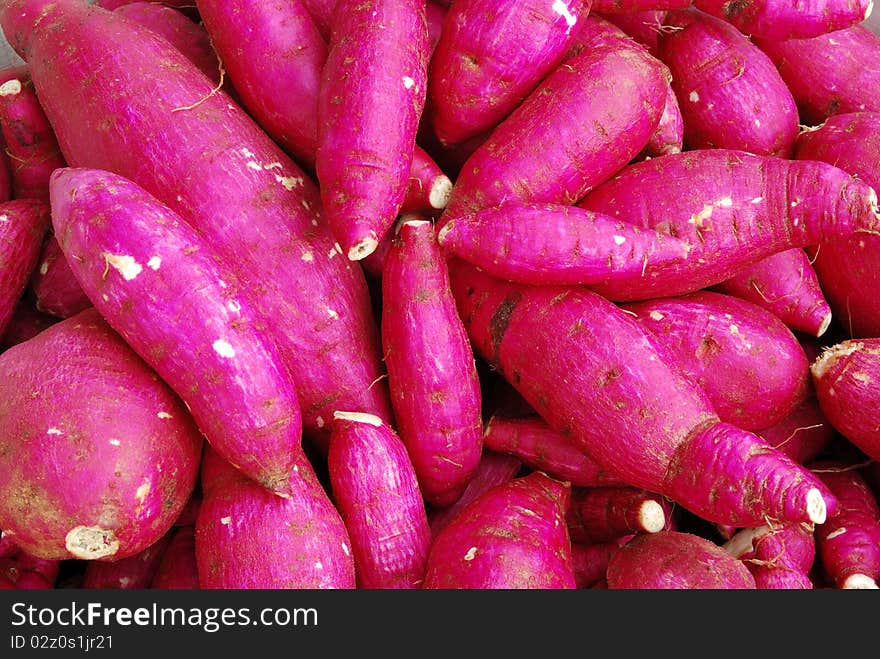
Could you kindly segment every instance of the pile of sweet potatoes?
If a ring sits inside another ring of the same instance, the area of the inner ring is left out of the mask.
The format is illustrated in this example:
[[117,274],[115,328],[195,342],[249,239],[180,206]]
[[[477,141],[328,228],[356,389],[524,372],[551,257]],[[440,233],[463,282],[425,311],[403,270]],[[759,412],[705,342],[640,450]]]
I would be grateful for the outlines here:
[[870,26],[868,0],[770,1],[747,4],[692,0],[303,0],[172,3],[69,0],[2,0],[0,29],[22,61],[0,73],[0,588],[147,589],[665,589],[877,589],[880,578],[880,282],[880,37]]

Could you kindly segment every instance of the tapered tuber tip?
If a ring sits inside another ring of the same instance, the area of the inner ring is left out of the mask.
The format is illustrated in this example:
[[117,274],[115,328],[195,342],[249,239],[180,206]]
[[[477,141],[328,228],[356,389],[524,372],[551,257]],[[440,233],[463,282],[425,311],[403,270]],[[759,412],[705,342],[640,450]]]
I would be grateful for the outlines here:
[[364,259],[375,251],[378,246],[378,240],[374,237],[370,236],[362,239],[348,250],[348,258],[352,261],[358,261]]
[[827,511],[827,506],[824,498],[820,490],[816,488],[810,488],[806,495],[806,509],[809,520],[816,524],[821,524],[826,521]]
[[375,415],[369,413],[342,411],[336,410],[333,415],[334,419],[351,421],[358,423],[365,423],[377,427],[381,427],[383,423],[382,419]]
[[827,331],[831,324],[832,320],[832,313],[829,311],[823,318],[817,330],[816,335],[817,337],[821,337]]
[[445,175],[441,175],[434,179],[429,193],[428,200],[432,208],[439,210],[445,209],[448,204],[452,191],[453,185],[452,181]]
[[848,576],[842,583],[840,587],[842,589],[880,589],[876,581],[868,575],[857,573]]
[[656,533],[662,531],[665,527],[667,521],[663,507],[657,501],[649,500],[642,503],[639,509],[638,516],[638,520],[644,532],[651,533]]

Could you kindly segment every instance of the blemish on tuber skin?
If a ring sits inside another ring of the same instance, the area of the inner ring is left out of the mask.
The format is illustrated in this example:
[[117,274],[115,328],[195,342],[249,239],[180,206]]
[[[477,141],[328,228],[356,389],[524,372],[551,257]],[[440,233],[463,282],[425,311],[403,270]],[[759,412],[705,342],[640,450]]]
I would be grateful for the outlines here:
[[74,557],[84,560],[94,560],[115,555],[119,548],[119,542],[112,530],[108,530],[95,526],[77,526],[68,532],[65,539],[65,545],[67,549]]

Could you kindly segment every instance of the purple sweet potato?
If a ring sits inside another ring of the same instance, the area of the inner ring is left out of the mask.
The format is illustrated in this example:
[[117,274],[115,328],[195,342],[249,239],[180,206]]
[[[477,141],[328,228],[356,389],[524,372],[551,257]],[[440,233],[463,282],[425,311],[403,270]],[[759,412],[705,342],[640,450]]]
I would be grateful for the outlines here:
[[449,177],[445,174],[429,153],[419,146],[415,144],[406,192],[400,208],[400,215],[415,214],[434,214],[445,209],[451,193],[453,184]]
[[440,37],[431,59],[428,82],[428,98],[431,126],[442,144],[457,144],[491,130],[503,120],[562,60],[576,25],[590,10],[590,0],[558,0],[554,2],[527,0],[516,2],[508,0],[456,0],[448,10]]
[[567,437],[552,428],[537,415],[515,418],[493,415],[485,424],[483,443],[484,448],[514,456],[530,469],[542,471],[554,478],[568,482],[573,486],[580,487],[618,486],[624,484],[623,480],[599,466],[594,460]]
[[814,533],[814,528],[810,525],[798,524],[783,524],[779,525],[754,527],[740,530],[724,544],[724,549],[744,563],[754,577],[757,589],[813,589],[813,584],[810,575],[816,556]]
[[18,303],[0,338],[0,351],[4,351],[10,347],[34,337],[42,331],[59,321],[59,318],[39,311],[35,308],[35,302],[26,295]]
[[168,547],[174,530],[170,529],[165,535],[139,553],[120,560],[111,562],[97,561],[90,561],[86,564],[80,587],[84,589],[142,590],[148,588],[162,560],[164,553]]
[[513,478],[519,473],[523,466],[520,460],[514,456],[484,448],[481,454],[480,463],[459,499],[449,506],[438,508],[433,508],[428,511],[429,522],[433,537],[453,519],[471,502],[493,487],[505,483]]
[[61,318],[67,318],[91,306],[91,301],[81,287],[69,265],[54,234],[50,234],[45,241],[36,267],[30,279],[29,285],[35,299],[37,310]]
[[194,524],[180,527],[173,531],[168,545],[150,583],[149,588],[164,590],[195,590],[200,588],[198,577],[198,570],[195,554],[195,529]]
[[40,104],[31,81],[26,76],[12,79],[0,85],[0,127],[11,166],[12,194],[14,198],[34,198],[48,202],[49,177],[54,170],[66,164],[51,126]]
[[584,544],[573,541],[571,547],[573,564],[577,588],[591,588],[600,582],[604,581],[609,560],[616,550],[631,539],[634,535],[630,534],[607,542]]
[[45,237],[50,227],[50,207],[46,201],[32,199],[15,199],[0,203],[0,335],[5,331],[27,286],[29,279],[37,264]]
[[617,550],[609,559],[606,575],[608,589],[756,589],[755,580],[742,562],[711,541],[695,534],[676,531],[665,531],[659,533],[638,535]]
[[318,101],[318,148],[316,156],[316,170],[326,219],[348,260],[360,260],[375,250],[381,237],[393,224],[405,195],[419,121],[425,105],[429,48],[424,1],[338,0],[333,16],[327,59],[322,70]]
[[530,284],[584,285],[603,284],[609,280],[642,281],[647,272],[676,272],[688,262],[690,248],[686,243],[662,231],[641,228],[621,219],[569,205],[540,203],[511,202],[460,215],[445,213],[445,222],[438,233],[438,241],[450,253],[477,266],[489,274],[512,281]]
[[[319,190],[307,176],[225,92],[218,90],[186,57],[153,31],[106,10],[74,0],[16,0],[0,7],[0,24],[25,58],[36,90],[69,165],[109,170],[134,181],[191,223],[205,240],[227,255],[252,296],[261,299],[270,322],[265,331],[277,338],[281,354],[295,375],[305,431],[319,446],[327,438],[332,411],[339,406],[368,411],[388,419],[391,410],[383,380],[370,387],[384,373],[376,323],[363,273],[340,254],[329,228],[321,219]],[[46,21],[33,22],[45,9]]]
[[745,267],[785,249],[823,243],[835,237],[864,232],[876,233],[880,224],[877,212],[877,194],[869,185],[835,166],[817,161],[797,161],[727,149],[697,149],[631,164],[587,195],[578,205],[638,226],[666,232],[689,245],[689,257],[677,267],[647,268],[643,276],[632,280],[618,276],[590,288],[614,301],[643,300],[692,292],[724,281]]
[[686,375],[694,379],[706,393],[720,419],[744,429],[753,431],[771,426],[793,411],[810,379],[808,358],[797,338],[775,315],[745,300],[710,291],[699,291],[679,297],[664,298],[623,305],[651,333],[655,340],[676,362]]
[[331,24],[333,11],[337,0],[302,0],[303,4],[311,16],[325,41],[329,40],[331,31]]
[[811,372],[816,394],[822,413],[836,430],[870,458],[880,461],[880,391],[877,386],[880,376],[880,338],[847,339],[825,349],[811,365]]
[[369,589],[412,589],[421,587],[432,537],[415,470],[405,447],[394,430],[374,415],[338,410],[334,415],[328,458],[328,470],[334,501],[345,523],[351,541],[358,587]]
[[669,11],[663,22],[669,28],[661,31],[658,41],[658,57],[670,68],[672,83],[683,119],[684,141],[688,148],[718,148],[739,149],[757,154],[787,158],[791,155],[798,130],[798,110],[792,95],[771,59],[730,23],[696,10]]
[[[837,435],[836,431],[826,418],[820,407],[811,378],[798,398],[798,402],[792,411],[774,425],[754,431],[765,441],[790,457],[799,464],[806,465],[817,457],[830,445]],[[808,359],[812,365],[815,358],[808,352]]]
[[40,558],[59,559],[120,560],[144,550],[168,531],[196,485],[202,436],[181,400],[102,318],[93,307],[56,324],[31,339],[6,350],[0,357],[0,526],[23,550]]
[[83,168],[62,168],[53,175],[51,188],[52,220],[58,242],[78,281],[101,314],[184,400],[209,443],[227,460],[274,493],[288,496],[289,472],[300,456],[302,421],[294,383],[275,346],[264,332],[265,319],[258,313],[258,300],[250,299],[227,261],[173,211],[131,181],[108,172]]
[[839,589],[877,589],[880,578],[880,506],[863,475],[852,466],[836,461],[824,461],[810,465],[813,470],[837,497],[839,504],[837,513],[815,529],[815,533],[818,558],[826,574]]
[[593,0],[591,10],[601,14],[605,14],[614,16],[621,15],[629,15],[642,12],[671,10],[688,8],[692,4],[692,0]]
[[463,508],[455,518],[436,535],[430,549],[423,589],[572,589],[576,587],[571,552],[571,543],[564,517],[570,500],[570,486],[538,471],[492,488]]
[[[683,144],[683,128],[682,117],[677,97],[670,83],[666,89],[663,111],[654,132],[639,155],[654,157],[668,153],[680,152]],[[623,39],[626,46],[631,47],[635,43],[645,45],[641,42],[636,40],[615,24],[596,14],[592,13],[579,21],[573,31],[566,54],[566,59],[574,56],[585,49],[591,49]],[[651,56],[656,56],[656,52],[651,52]]]
[[317,144],[317,117],[321,70],[327,57],[327,45],[312,17],[301,0],[284,0],[280,2],[263,2],[259,0],[198,0],[196,4],[205,26],[229,76],[244,104],[266,132],[300,163],[311,171],[314,167]]
[[195,547],[200,587],[206,589],[309,589],[340,588],[351,589],[355,587],[355,571],[349,537],[341,517],[324,490],[309,462],[303,459],[290,473],[292,497],[286,499],[273,495],[229,465],[210,447],[206,447],[201,470],[211,473],[210,479],[202,478],[203,499],[195,526]]
[[806,39],[754,39],[755,43],[771,58],[797,103],[802,123],[815,126],[834,114],[863,111],[880,111],[880,100],[873,92],[880,80],[880,37],[861,24]]
[[[779,318],[792,330],[819,337],[825,333],[832,321],[832,311],[820,283],[814,266],[805,250],[801,248],[791,248],[771,255],[740,271],[732,277],[714,286],[713,290],[749,301],[768,310]],[[822,247],[822,251],[837,241],[828,241]],[[866,234],[863,239],[869,238]]]
[[647,48],[650,54],[656,57],[658,53],[658,40],[667,10],[661,9],[654,9],[623,13],[605,13],[597,12],[594,16],[600,15]]
[[656,129],[664,108],[668,83],[668,69],[636,43],[618,39],[593,48],[588,48],[554,69],[522,103],[501,122],[467,159],[457,177],[449,203],[443,217],[454,217],[511,201],[572,204],[624,166],[642,150]]
[[[880,336],[880,237],[868,234],[859,235],[827,241],[814,250],[813,265],[820,285],[842,329],[851,338]],[[880,112],[855,112],[832,115],[815,129],[802,131],[797,138],[795,155],[797,159],[818,160],[830,163],[856,176],[877,190],[880,182]]]
[[450,261],[451,281],[461,316],[477,352],[504,376],[551,426],[571,438],[600,464],[633,485],[662,495],[709,521],[747,526],[761,524],[766,519],[821,522],[835,506],[833,497],[817,478],[753,434],[720,421],[705,393],[656,347],[650,335],[637,320],[601,296],[584,288],[517,285],[493,278],[460,261]]
[[[217,85],[226,82],[221,77],[221,67],[210,36],[202,24],[193,20],[178,8],[174,8],[167,3],[143,0],[128,2],[113,9],[117,13],[150,28],[165,38],[190,60],[209,78]],[[194,0],[188,0],[187,4],[191,7],[195,6]],[[228,69],[229,64],[224,59],[224,64]]]
[[571,500],[567,515],[570,536],[573,542],[590,543],[608,542],[629,534],[644,533],[658,533],[666,528],[671,505],[660,495],[630,486],[618,486],[616,487],[576,487],[572,489]]
[[481,391],[473,352],[450,289],[446,261],[437,243],[433,224],[425,219],[402,222],[383,268],[381,328],[383,349],[397,430],[409,453],[423,495],[430,504],[441,507],[449,505],[460,496],[478,465],[482,443]]
[[854,26],[867,18],[871,13],[873,0],[815,0],[811,2],[793,2],[786,0],[746,0],[742,2],[731,2],[727,0],[692,0],[697,8],[730,23],[743,33],[751,36],[777,40],[807,39]]

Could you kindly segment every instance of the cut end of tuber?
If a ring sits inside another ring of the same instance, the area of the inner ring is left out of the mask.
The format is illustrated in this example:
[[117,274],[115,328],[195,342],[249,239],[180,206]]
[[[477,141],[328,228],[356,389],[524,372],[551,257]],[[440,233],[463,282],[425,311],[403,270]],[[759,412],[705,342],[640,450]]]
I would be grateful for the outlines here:
[[821,337],[827,331],[831,324],[832,320],[832,313],[828,312],[824,317],[817,330],[816,335],[817,337]]
[[75,558],[86,560],[94,560],[115,555],[119,548],[119,542],[113,531],[100,528],[101,527],[79,526],[70,530],[65,537],[65,547]]
[[841,589],[880,589],[880,588],[874,579],[867,575],[858,573],[847,576],[840,586]]
[[815,488],[811,488],[806,495],[806,510],[809,520],[816,524],[821,524],[826,521],[827,509],[826,502],[819,489]]
[[378,242],[376,238],[371,236],[362,239],[348,250],[348,258],[352,261],[358,261],[364,259],[375,251],[378,246]]
[[346,420],[358,423],[365,423],[377,427],[381,427],[383,423],[382,419],[375,415],[368,413],[358,412],[338,411],[334,411],[334,419]]
[[22,90],[22,85],[19,79],[12,79],[0,85],[0,96],[11,96],[20,94]]
[[656,533],[662,531],[665,527],[667,521],[663,507],[657,501],[649,500],[642,503],[639,509],[638,520],[643,530],[648,533]]
[[811,372],[815,378],[820,379],[824,376],[825,372],[840,359],[857,351],[863,348],[862,342],[852,341],[845,341],[823,351],[821,355],[815,360],[811,367]]
[[445,209],[449,202],[453,186],[452,181],[445,175],[440,175],[433,182],[429,192],[428,201],[432,208],[439,210]]

